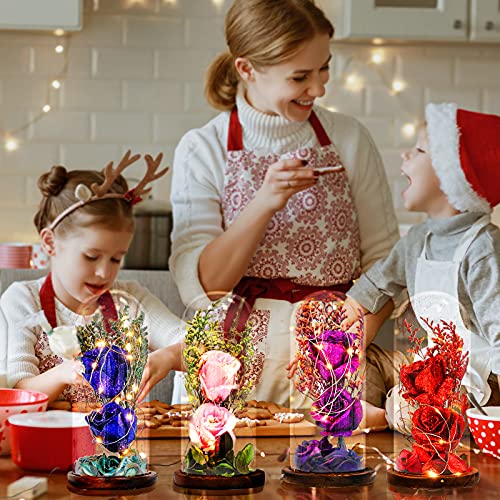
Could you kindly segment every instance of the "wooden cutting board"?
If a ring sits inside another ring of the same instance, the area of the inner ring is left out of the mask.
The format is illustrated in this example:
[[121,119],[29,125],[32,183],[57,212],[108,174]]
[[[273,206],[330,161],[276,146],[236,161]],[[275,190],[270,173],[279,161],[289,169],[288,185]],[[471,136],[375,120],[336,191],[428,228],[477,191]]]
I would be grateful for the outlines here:
[[[316,434],[318,427],[310,422],[304,421],[297,423],[283,423],[273,420],[266,420],[266,425],[253,427],[239,427],[235,428],[235,435],[238,437],[262,437],[313,436]],[[169,425],[164,425],[154,429],[144,428],[137,431],[136,439],[176,438],[188,438],[188,427],[176,427]]]

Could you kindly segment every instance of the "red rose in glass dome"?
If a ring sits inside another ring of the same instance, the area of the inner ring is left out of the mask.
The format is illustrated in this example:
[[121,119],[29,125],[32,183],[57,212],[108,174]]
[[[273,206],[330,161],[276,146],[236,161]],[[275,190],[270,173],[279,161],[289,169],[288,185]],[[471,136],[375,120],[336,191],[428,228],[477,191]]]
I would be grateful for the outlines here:
[[425,359],[424,361],[417,361],[411,364],[402,366],[400,373],[400,379],[406,391],[403,395],[404,399],[414,400],[420,404],[425,405],[433,405],[442,406],[448,399],[456,387],[456,379],[446,376],[447,363],[442,354]]
[[422,463],[418,455],[415,451],[410,452],[409,450],[403,449],[400,454],[396,460],[396,469],[400,471],[405,471],[411,473],[418,474],[422,473]]
[[428,406],[423,406],[416,410],[412,418],[413,427],[412,430],[412,436],[419,445],[425,450],[431,453],[438,452],[450,452],[457,447],[465,429],[465,422],[463,417],[458,413],[445,408],[439,408]]

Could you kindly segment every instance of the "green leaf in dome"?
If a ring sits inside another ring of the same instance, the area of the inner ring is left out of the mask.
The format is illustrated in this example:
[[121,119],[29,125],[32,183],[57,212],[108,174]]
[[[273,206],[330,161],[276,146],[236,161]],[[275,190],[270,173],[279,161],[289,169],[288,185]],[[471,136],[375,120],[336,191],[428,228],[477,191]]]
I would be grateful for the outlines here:
[[250,466],[251,462],[255,459],[255,451],[253,446],[251,443],[247,443],[243,449],[238,452],[235,458],[234,463],[236,468],[240,474],[247,474],[251,471]]
[[191,450],[190,448],[191,455],[194,461],[198,464],[203,465],[207,463],[205,456],[201,450],[197,447],[193,445],[191,445]]
[[221,457],[225,457],[228,452],[233,449],[233,440],[230,434],[226,432],[220,437],[219,444],[219,456]]
[[209,473],[210,475],[214,475],[226,477],[231,477],[237,474],[237,470],[233,466],[232,464],[224,459],[218,462],[217,462],[216,466],[211,469]]

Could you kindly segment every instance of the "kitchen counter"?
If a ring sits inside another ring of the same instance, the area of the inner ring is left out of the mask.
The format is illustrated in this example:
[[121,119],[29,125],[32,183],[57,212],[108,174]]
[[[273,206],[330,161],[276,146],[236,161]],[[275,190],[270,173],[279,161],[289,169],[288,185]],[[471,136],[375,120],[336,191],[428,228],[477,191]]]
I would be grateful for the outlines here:
[[[277,460],[288,447],[293,448],[302,438],[281,438],[259,438],[254,442],[258,450],[264,452],[264,457],[257,454],[257,467],[266,471],[266,482],[262,491],[249,494],[226,496],[224,498],[287,499],[316,500],[325,499],[333,500],[356,499],[362,500],[383,499],[427,499],[432,498],[477,499],[486,500],[498,498],[498,479],[500,475],[500,461],[483,454],[472,454],[471,464],[479,469],[481,476],[479,484],[471,488],[447,493],[439,490],[433,494],[413,491],[403,493],[391,492],[386,479],[385,464],[374,449],[367,450],[366,464],[378,470],[376,482],[372,486],[352,489],[333,489],[327,490],[290,486],[280,481],[280,471],[287,461],[281,462]],[[136,498],[159,499],[181,498],[188,499],[209,499],[215,497],[208,492],[201,494],[189,494],[179,491],[174,491],[173,474],[180,466],[180,458],[184,452],[187,441],[178,439],[138,441],[140,450],[146,452],[150,458],[150,468],[158,473],[159,478],[154,490]],[[394,450],[400,451],[407,441],[401,436],[388,431],[346,438],[347,444],[364,443],[368,446],[377,448],[386,455],[394,457]],[[48,494],[42,498],[56,499],[67,498],[85,498],[79,495],[71,494],[66,487],[66,473],[55,472],[51,474],[41,474],[48,477]],[[8,457],[0,457],[0,498],[5,498],[7,485],[25,475],[38,475],[24,472],[17,468]],[[109,494],[101,498],[110,498]]]

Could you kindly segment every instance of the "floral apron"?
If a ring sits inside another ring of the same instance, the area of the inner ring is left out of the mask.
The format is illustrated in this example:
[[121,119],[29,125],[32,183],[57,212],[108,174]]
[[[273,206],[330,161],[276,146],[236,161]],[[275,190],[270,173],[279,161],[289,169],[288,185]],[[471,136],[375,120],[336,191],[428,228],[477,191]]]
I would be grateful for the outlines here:
[[[292,196],[285,207],[273,216],[241,282],[234,288],[234,294],[245,290],[245,298],[254,306],[249,318],[254,325],[255,341],[263,341],[264,351],[255,355],[254,370],[261,372],[260,381],[252,395],[255,399],[272,401],[298,408],[308,405],[287,378],[286,367],[295,354],[295,340],[291,334],[291,323],[293,319],[294,303],[305,298],[301,290],[309,293],[314,289],[336,289],[345,293],[360,271],[360,237],[356,212],[345,168],[321,177],[316,185]],[[231,114],[228,135],[228,151],[224,174],[224,185],[222,205],[224,227],[228,228],[252,199],[263,183],[268,168],[278,160],[294,158],[307,161],[309,168],[343,166],[338,154],[314,111],[309,119],[321,148],[301,148],[280,156],[272,153],[262,156],[243,148],[243,134],[236,107]],[[269,294],[255,293],[255,288],[273,288]]]
[[[35,354],[39,362],[38,367],[41,374],[52,368],[62,363],[63,359],[57,355],[51,350],[46,332],[42,330],[35,345]],[[40,290],[40,301],[41,307],[49,324],[53,328],[57,327],[57,322],[55,304],[55,295],[52,282],[51,274],[49,272]],[[59,398],[73,403],[80,402],[91,402],[95,401],[94,391],[88,385],[76,385],[74,386],[67,386]],[[106,327],[112,319],[115,322],[118,318],[110,292],[105,292],[98,300],[104,319]]]

